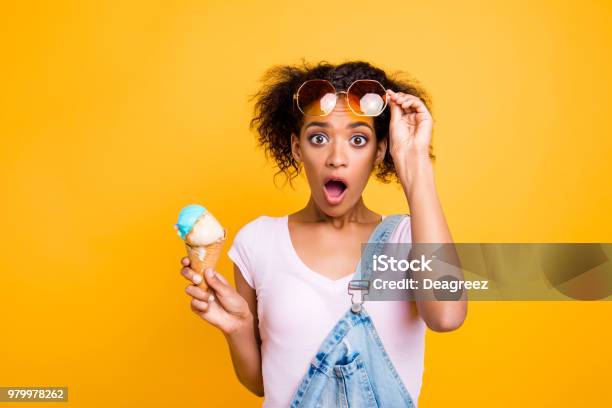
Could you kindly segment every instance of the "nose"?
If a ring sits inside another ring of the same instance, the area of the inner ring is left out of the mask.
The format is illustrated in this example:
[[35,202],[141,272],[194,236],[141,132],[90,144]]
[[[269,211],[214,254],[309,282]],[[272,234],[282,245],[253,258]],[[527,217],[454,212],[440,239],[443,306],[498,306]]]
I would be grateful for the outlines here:
[[329,167],[337,168],[340,167],[346,167],[348,164],[348,159],[346,150],[346,146],[337,139],[331,143],[329,154],[327,158],[326,165]]

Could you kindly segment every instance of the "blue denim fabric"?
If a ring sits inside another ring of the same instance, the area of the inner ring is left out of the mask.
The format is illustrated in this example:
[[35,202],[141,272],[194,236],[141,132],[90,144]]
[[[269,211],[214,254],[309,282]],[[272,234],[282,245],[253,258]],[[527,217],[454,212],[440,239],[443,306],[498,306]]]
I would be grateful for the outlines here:
[[[414,407],[414,403],[385,350],[372,321],[364,307],[358,307],[356,311],[349,309],[330,332],[313,359],[290,404],[291,408],[339,407],[356,408],[389,407],[389,408]],[[373,254],[381,252],[383,247],[402,218],[401,214],[386,217],[372,233],[362,257],[371,260]],[[368,267],[361,274],[361,261],[355,273],[354,280],[369,280],[371,273],[371,262],[364,262]]]

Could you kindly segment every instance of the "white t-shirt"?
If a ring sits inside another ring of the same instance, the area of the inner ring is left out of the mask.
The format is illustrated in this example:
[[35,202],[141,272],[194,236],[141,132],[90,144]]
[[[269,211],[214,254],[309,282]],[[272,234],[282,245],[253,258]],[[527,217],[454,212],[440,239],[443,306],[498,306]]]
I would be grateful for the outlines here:
[[[261,338],[262,370],[265,394],[264,407],[268,408],[287,407],[302,378],[306,373],[310,362],[326,336],[352,304],[346,288],[353,275],[336,280],[325,277],[306,266],[296,252],[292,244],[288,227],[288,217],[261,216],[247,224],[238,232],[229,251],[228,255],[239,268],[247,283],[256,291],[258,306],[259,329]],[[416,405],[418,399],[423,376],[425,324],[418,314],[415,303],[407,301],[372,301],[365,304],[385,348]],[[405,216],[389,240],[394,243],[411,243],[410,216]]]

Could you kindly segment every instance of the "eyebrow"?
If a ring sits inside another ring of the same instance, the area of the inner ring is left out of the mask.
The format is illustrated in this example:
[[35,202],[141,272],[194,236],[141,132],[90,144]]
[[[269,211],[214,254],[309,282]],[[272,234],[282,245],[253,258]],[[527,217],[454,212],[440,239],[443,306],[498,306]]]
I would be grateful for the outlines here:
[[365,126],[369,128],[373,131],[372,127],[367,123],[362,121],[357,121],[359,122],[354,122],[348,125],[347,128],[353,128],[361,126]]
[[[313,126],[317,126],[327,128],[330,126],[329,123],[325,122],[314,121],[307,124],[304,128],[305,129],[306,129]],[[369,129],[373,131],[373,129],[368,123],[361,121],[357,121],[359,122],[354,122],[347,125],[347,128],[353,128],[361,126],[365,126],[369,128]]]
[[328,127],[329,127],[329,124],[326,122],[318,122],[314,121],[307,124],[304,128],[305,129],[306,129],[313,126]]

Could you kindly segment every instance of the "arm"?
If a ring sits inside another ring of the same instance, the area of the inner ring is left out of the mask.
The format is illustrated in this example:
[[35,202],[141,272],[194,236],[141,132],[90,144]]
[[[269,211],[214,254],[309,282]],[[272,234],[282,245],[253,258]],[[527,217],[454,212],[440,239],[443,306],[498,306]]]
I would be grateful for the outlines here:
[[261,341],[258,326],[257,302],[255,290],[248,285],[238,267],[234,263],[234,273],[237,291],[247,302],[250,312],[249,324],[244,327],[242,331],[228,334],[226,336],[235,372],[240,382],[251,391],[258,396],[262,397],[264,393],[261,365],[261,356],[260,349]]
[[[433,166],[429,156],[429,147],[433,125],[433,121],[424,103],[415,96],[390,91],[391,122],[390,127],[390,150],[411,214],[412,243],[453,243],[452,238],[436,191]],[[453,301],[438,301],[417,299],[416,303],[420,315],[430,329],[441,332],[454,330],[460,326],[466,318],[467,304],[465,297],[461,300]],[[450,246],[456,256],[454,246]]]
[[249,287],[236,265],[234,269],[238,291],[221,275],[209,267],[205,272],[204,277],[210,289],[204,290],[197,286],[201,281],[202,277],[189,268],[189,259],[186,257],[181,260],[184,267],[181,272],[191,283],[186,289],[187,294],[192,295],[191,306],[192,311],[209,323],[221,330],[228,344],[235,372],[240,382],[249,390],[258,396],[264,395],[261,367],[260,345],[256,313],[257,309],[255,291]]
[[[411,231],[413,243],[453,243],[452,238],[447,224],[436,192],[432,165],[428,157],[424,159],[410,158],[403,159],[404,163],[412,163],[412,166],[405,166],[400,177],[403,189],[411,211]],[[450,301],[416,300],[417,306],[420,315],[430,329],[441,332],[454,330],[461,326],[466,317],[467,309],[467,300]]]

